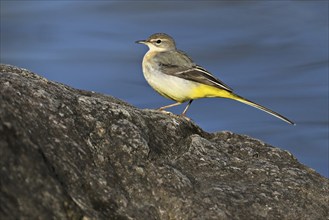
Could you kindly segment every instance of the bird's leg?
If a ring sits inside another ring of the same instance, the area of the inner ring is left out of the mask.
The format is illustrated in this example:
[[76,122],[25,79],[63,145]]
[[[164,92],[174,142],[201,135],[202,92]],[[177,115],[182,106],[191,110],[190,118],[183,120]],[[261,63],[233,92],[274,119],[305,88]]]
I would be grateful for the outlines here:
[[176,106],[181,104],[183,103],[178,102],[176,103],[175,103],[168,105],[162,107],[157,110],[160,110],[161,111],[168,108]]
[[185,116],[186,113],[189,107],[193,101],[193,98],[192,101],[191,99],[185,108],[181,115],[184,116]]

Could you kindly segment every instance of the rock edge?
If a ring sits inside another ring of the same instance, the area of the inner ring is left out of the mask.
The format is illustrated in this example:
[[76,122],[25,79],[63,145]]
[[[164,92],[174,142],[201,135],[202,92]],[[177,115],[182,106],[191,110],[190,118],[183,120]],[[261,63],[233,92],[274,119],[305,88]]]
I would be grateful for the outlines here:
[[301,164],[288,152],[249,137],[228,132],[209,133],[205,132],[192,122],[181,117],[152,110],[141,110],[115,98],[87,91],[78,90],[62,84],[50,81],[25,69],[8,65],[0,65],[0,143],[1,163],[0,219],[161,219],[329,219],[329,181],[312,170]]

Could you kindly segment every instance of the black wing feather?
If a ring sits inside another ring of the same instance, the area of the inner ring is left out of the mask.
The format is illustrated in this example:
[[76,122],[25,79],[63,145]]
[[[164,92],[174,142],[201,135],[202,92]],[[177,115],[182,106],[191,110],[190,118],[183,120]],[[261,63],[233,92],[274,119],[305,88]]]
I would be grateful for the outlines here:
[[[224,83],[215,77],[209,72],[200,66],[196,65],[191,58],[187,56],[184,52],[180,51],[168,51],[166,55],[159,53],[155,58],[160,67],[162,72],[166,74],[189,80],[200,83],[226,90],[232,93],[233,89],[228,86]],[[172,52],[174,54],[168,54]]]

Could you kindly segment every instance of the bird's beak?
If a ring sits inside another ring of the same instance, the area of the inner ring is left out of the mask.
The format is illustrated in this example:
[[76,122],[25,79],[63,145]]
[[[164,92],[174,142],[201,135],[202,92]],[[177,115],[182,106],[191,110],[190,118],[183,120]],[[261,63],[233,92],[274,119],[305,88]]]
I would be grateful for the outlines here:
[[139,41],[135,41],[135,43],[143,44],[147,44],[147,41],[145,40],[137,40]]

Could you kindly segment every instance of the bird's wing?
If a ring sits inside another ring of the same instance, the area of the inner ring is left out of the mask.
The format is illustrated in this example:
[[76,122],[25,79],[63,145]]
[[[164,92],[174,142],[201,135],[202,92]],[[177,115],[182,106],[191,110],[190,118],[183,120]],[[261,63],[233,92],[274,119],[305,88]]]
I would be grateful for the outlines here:
[[212,86],[232,92],[234,90],[215,77],[209,72],[200,66],[196,65],[184,52],[180,51],[172,51],[166,53],[180,53],[178,54],[168,54],[164,56],[160,54],[156,58],[163,73],[181,78],[208,85]]
[[179,77],[182,78],[200,83],[208,85],[217,87],[221,89],[224,89],[231,92],[233,91],[233,89],[215,77],[209,72],[203,68],[199,66],[195,66],[194,68],[188,69],[184,71],[178,72],[175,74],[174,75]]

